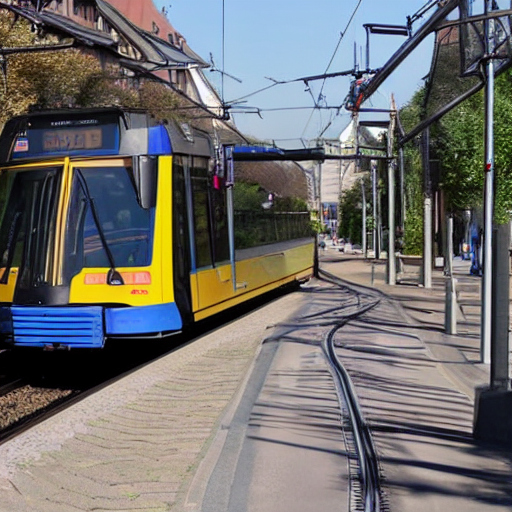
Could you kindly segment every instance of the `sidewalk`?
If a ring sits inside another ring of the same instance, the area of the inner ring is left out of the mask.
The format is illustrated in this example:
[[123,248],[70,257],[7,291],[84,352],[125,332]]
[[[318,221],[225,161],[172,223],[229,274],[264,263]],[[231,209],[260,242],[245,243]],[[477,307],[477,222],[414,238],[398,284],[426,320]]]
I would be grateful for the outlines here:
[[366,260],[361,255],[353,256],[342,256],[333,251],[324,256],[324,268],[329,271],[348,281],[379,289],[400,304],[407,314],[412,324],[419,324],[422,339],[428,346],[434,357],[442,361],[443,370],[448,372],[459,390],[473,400],[475,388],[489,384],[490,366],[480,363],[480,293],[481,278],[469,274],[470,262],[457,259],[453,262],[454,276],[457,282],[459,312],[457,316],[457,335],[452,336],[445,334],[445,288],[446,278],[441,269],[434,269],[432,277],[432,289],[425,289],[420,283],[420,270],[418,266],[415,272],[408,269],[406,280],[394,286],[387,286],[386,261]]
[[[344,290],[324,280],[312,280],[302,291],[286,295],[210,333],[98,393],[0,447],[0,512],[140,512],[210,512],[303,512],[346,509],[349,478],[335,389],[320,344],[339,317],[337,308],[348,298]],[[344,326],[336,336],[337,353],[350,374],[366,420],[371,429],[382,471],[384,495],[390,512],[510,512],[512,508],[512,452],[478,444],[471,438],[475,387],[488,384],[490,367],[479,363],[479,327],[480,279],[469,275],[463,261],[456,267],[462,309],[456,337],[444,335],[444,279],[440,270],[434,273],[432,290],[411,283],[392,286],[385,285],[385,263],[365,261],[361,255],[344,255],[330,249],[321,254],[321,268],[343,279],[379,289],[388,295],[371,313]],[[269,365],[261,366],[264,355]]]
[[457,326],[459,334],[451,336],[444,333],[445,279],[441,270],[434,271],[432,289],[426,289],[409,280],[409,284],[386,285],[386,262],[365,261],[362,256],[344,256],[330,250],[323,254],[321,268],[348,281],[377,288],[394,300],[381,310],[375,323],[354,322],[340,337],[338,354],[351,375],[364,414],[373,434],[384,477],[384,489],[391,510],[440,511],[512,511],[512,449],[486,446],[473,440],[472,432],[475,388],[489,384],[489,365],[480,364],[480,278],[469,275],[465,262],[456,261],[454,272],[458,281],[460,312]]

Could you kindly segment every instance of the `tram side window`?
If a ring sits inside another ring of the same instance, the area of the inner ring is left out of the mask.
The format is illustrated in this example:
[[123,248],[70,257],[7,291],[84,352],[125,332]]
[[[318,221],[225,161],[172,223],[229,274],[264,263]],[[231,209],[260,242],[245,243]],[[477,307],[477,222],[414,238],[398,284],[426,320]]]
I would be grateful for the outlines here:
[[224,188],[217,190],[212,187],[211,190],[211,207],[213,234],[214,254],[215,263],[221,263],[229,260],[229,242],[226,198],[226,189]]
[[193,199],[194,227],[195,229],[195,241],[196,259],[197,267],[206,267],[212,265],[212,248],[210,236],[209,214],[208,173],[208,163],[207,159],[199,158],[194,158],[191,173],[191,180]]

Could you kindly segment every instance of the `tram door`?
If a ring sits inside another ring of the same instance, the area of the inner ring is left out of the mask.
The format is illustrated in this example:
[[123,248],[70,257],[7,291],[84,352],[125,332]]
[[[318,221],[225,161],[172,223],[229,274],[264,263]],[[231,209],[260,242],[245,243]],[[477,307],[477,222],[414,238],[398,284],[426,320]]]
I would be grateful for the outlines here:
[[197,269],[214,268],[229,262],[229,244],[226,199],[226,191],[225,187],[215,188],[211,174],[208,170],[209,159],[199,157],[193,157],[190,172],[194,233],[194,239],[195,261]]
[[188,158],[180,155],[174,155],[173,161],[172,201],[173,209],[173,270],[174,292],[175,300],[183,319],[184,323],[189,323],[192,318],[192,313],[189,276],[191,268],[190,243],[189,229],[187,211],[187,195],[186,178],[185,174],[188,168]]

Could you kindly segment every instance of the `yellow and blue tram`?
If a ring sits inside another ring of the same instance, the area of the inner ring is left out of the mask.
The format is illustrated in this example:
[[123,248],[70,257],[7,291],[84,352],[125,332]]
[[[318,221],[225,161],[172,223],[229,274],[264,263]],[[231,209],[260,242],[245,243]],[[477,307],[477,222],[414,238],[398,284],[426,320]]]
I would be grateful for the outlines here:
[[181,331],[185,325],[201,320],[287,283],[304,280],[312,274],[314,246],[307,219],[292,219],[293,229],[285,229],[287,235],[257,240],[253,247],[236,247],[237,216],[233,208],[233,164],[245,154],[256,154],[251,148],[216,148],[207,134],[173,122],[159,123],[144,111],[114,108],[38,111],[13,118],[5,125],[0,141],[0,336],[8,346],[39,347],[47,350],[77,348],[102,348],[108,338],[161,337]]

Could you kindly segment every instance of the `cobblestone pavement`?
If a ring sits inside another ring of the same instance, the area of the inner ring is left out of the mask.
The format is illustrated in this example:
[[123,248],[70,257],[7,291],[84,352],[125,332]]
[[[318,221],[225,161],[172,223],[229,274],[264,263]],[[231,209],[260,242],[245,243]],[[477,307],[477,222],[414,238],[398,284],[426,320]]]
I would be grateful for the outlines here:
[[291,294],[277,300],[163,358],[80,403],[0,448],[0,512],[144,511],[153,512],[180,510],[188,484],[208,449],[226,409],[243,385],[263,339],[272,332],[272,325],[282,321],[296,309],[300,294]]

